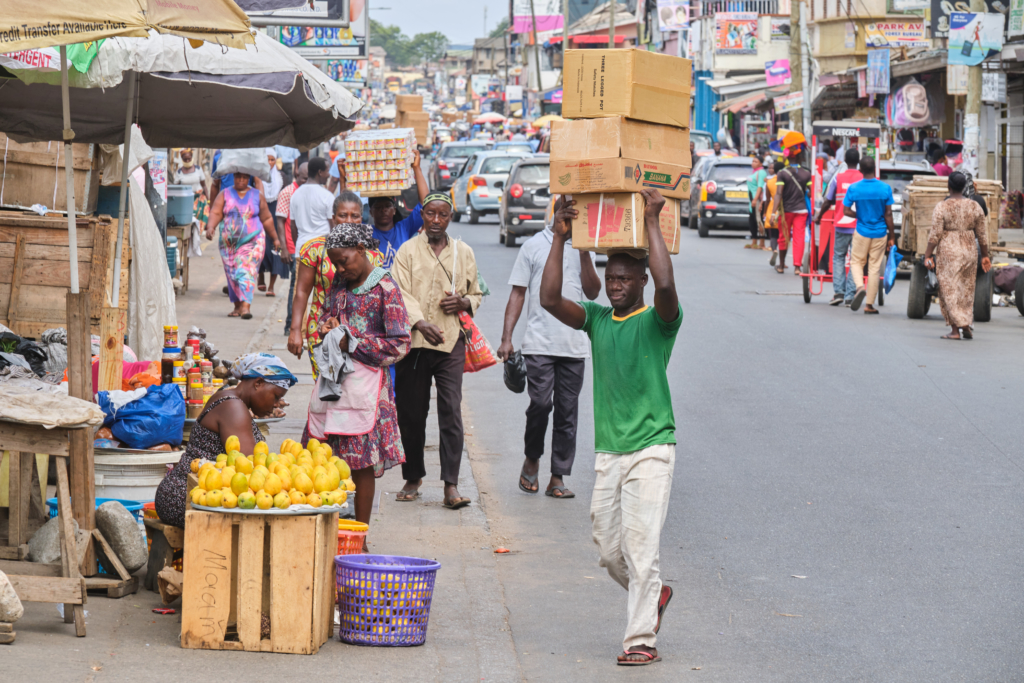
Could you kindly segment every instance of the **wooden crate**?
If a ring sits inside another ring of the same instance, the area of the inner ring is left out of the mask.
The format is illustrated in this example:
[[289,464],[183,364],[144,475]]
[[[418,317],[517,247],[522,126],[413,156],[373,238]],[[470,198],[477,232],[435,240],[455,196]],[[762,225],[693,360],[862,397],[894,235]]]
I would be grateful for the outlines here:
[[[337,542],[337,514],[293,516],[246,515],[187,510],[185,529],[181,644],[182,648],[313,654],[333,635],[333,624],[335,572],[333,563]],[[268,614],[270,622],[270,638],[261,638],[261,617]]]
[[[70,289],[69,240],[66,217],[55,215],[40,216],[18,211],[0,211],[0,320],[17,334],[38,339],[45,329],[66,326],[66,294]],[[116,219],[101,216],[77,218],[77,234],[79,286],[83,292],[89,291],[90,326],[94,334],[99,334],[102,310],[112,293],[114,258],[117,226]],[[131,256],[128,224],[126,219],[122,252],[120,296],[119,308],[127,310],[129,269]]]
[[[0,208],[28,209],[35,204],[41,204],[50,210],[63,212],[67,210],[65,158],[63,142],[46,142],[18,143],[0,132],[0,146],[5,150],[0,165],[3,189],[0,193]],[[96,209],[100,176],[98,149],[96,145],[76,143],[72,146],[76,214],[92,214]]]
[[[927,248],[928,234],[932,224],[932,216],[934,209],[948,194],[948,178],[935,176],[915,176],[913,182],[907,187],[908,203],[904,210],[904,215],[900,241],[901,248],[915,251],[923,254]],[[999,217],[1002,203],[1002,188],[998,181],[975,179],[975,186],[978,194],[984,197],[989,210],[987,221],[987,231],[990,244],[998,242]]]

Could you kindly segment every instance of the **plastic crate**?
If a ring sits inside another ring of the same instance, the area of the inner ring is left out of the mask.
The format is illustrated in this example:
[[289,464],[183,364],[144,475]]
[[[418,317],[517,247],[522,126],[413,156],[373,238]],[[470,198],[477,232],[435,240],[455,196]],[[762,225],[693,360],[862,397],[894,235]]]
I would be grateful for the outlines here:
[[433,560],[398,556],[355,554],[335,557],[337,603],[340,620],[338,639],[346,643],[379,646],[416,646],[425,642],[435,576],[441,564]]
[[172,278],[177,277],[177,256],[178,242],[177,237],[166,237],[166,257],[170,273]]
[[[109,501],[116,501],[122,504],[136,519],[141,524],[142,524],[144,503],[136,501],[130,500],[107,498],[96,498],[95,501],[97,509],[102,504]],[[58,513],[58,509],[57,498],[49,498],[47,502],[50,517],[56,517]]]
[[337,555],[348,555],[361,553],[368,530],[368,525],[360,522],[344,519],[340,519],[338,523],[338,538]]

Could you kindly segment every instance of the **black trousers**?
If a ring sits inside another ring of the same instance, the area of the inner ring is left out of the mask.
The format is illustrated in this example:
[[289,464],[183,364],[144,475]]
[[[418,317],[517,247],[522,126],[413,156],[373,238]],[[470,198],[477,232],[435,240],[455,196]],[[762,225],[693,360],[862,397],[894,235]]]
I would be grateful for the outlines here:
[[759,236],[759,229],[757,219],[757,215],[755,209],[752,207],[749,214],[748,220],[748,224],[752,239],[756,240]]
[[586,362],[582,359],[541,355],[525,355],[524,359],[526,364],[530,402],[526,412],[525,449],[526,458],[537,461],[543,454],[549,415],[554,411],[552,437],[551,474],[558,477],[570,475],[575,455],[578,418],[578,399],[583,383]]
[[465,343],[462,335],[450,353],[422,348],[412,349],[409,354],[395,365],[396,371],[395,393],[399,427],[406,460],[402,467],[403,478],[407,481],[417,481],[425,476],[424,455],[426,423],[429,409],[431,381],[436,387],[437,409],[440,437],[441,480],[457,485],[464,443],[464,430],[461,410],[463,371],[465,360]]

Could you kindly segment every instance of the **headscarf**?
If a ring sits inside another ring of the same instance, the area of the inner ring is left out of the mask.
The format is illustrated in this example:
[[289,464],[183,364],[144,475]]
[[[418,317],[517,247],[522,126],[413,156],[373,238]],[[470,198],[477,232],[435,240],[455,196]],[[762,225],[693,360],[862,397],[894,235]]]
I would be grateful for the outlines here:
[[250,353],[236,359],[231,369],[232,376],[240,380],[260,378],[273,385],[286,389],[297,383],[297,379],[288,369],[282,360],[273,354],[263,353]]
[[972,198],[976,194],[976,190],[972,175],[972,174],[966,171],[959,171],[966,177],[966,185],[961,194],[966,198]]
[[277,153],[274,147],[267,147],[265,150],[265,155],[269,157],[274,157],[272,158],[277,159]]
[[339,223],[334,226],[325,241],[325,250],[362,246],[372,250],[379,248],[379,240],[373,238],[371,226],[360,223]]
[[454,209],[454,204],[452,199],[448,194],[436,192],[427,196],[422,203],[422,207],[434,201],[440,201],[447,204]]

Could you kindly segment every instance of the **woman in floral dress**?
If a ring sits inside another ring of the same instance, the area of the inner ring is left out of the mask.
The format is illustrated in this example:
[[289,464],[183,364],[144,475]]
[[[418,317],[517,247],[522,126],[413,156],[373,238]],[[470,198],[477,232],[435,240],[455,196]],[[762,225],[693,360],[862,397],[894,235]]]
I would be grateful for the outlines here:
[[[397,420],[392,379],[387,369],[407,354],[411,343],[410,327],[404,301],[397,285],[386,270],[371,263],[368,253],[378,247],[368,224],[336,224],[326,241],[326,251],[335,268],[335,275],[317,328],[322,339],[334,327],[345,326],[357,343],[351,359],[372,368],[381,368],[375,425],[367,433],[353,436],[327,434],[327,440],[334,453],[349,464],[356,489],[355,516],[358,521],[369,523],[376,481],[387,470],[405,461]],[[347,336],[342,341],[342,348],[352,348]]]
[[978,244],[981,251],[983,272],[988,272],[991,267],[984,211],[978,203],[963,194],[969,182],[964,174],[957,172],[948,177],[949,197],[935,207],[923,264],[929,269],[935,269],[938,279],[941,310],[946,323],[952,329],[943,339],[972,339],[973,312],[977,266]]

